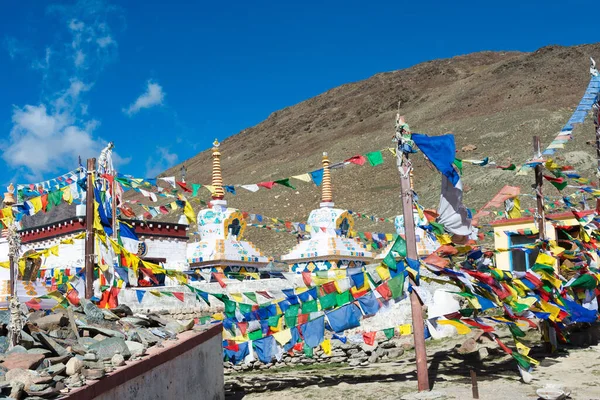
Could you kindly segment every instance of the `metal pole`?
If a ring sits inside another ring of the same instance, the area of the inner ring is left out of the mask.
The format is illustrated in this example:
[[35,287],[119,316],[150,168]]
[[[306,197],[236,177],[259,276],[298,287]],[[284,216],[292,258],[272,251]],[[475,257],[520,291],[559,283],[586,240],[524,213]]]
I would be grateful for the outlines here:
[[[407,155],[403,153],[399,145],[397,148],[397,164],[400,175],[401,190],[401,194],[403,209],[405,236],[407,251],[407,257],[416,260],[418,259],[413,211],[413,194],[410,181],[410,172],[411,168]],[[427,366],[427,358],[424,333],[424,324],[422,312],[422,304],[415,290],[410,293],[413,333],[417,368],[418,388],[419,391],[430,390]],[[409,275],[409,283],[414,287],[418,286]]]
[[96,160],[95,158],[87,159],[87,184],[86,207],[86,225],[85,260],[85,298],[90,299],[93,295],[94,267],[94,233],[93,226],[95,209],[94,211],[94,195],[92,175],[94,173]]

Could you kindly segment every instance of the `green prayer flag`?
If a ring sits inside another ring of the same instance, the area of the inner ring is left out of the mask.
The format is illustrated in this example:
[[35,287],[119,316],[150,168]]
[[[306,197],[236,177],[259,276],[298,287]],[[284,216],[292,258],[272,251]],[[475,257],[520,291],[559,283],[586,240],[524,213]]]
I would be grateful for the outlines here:
[[198,193],[199,189],[203,186],[200,184],[192,184],[193,194],[192,192],[192,197],[196,197]]
[[234,315],[235,313],[236,307],[236,303],[227,299],[224,299],[222,300],[225,306],[225,310],[224,311],[227,316]]
[[280,317],[281,319],[282,314],[277,315],[273,316],[272,316],[268,318],[268,323],[269,327],[277,327],[279,323]]
[[319,298],[320,306],[321,304],[321,309],[325,310],[336,306],[336,299],[337,293],[333,292]]
[[252,301],[257,304],[258,304],[256,294],[253,292],[244,292],[243,294],[247,297]]
[[242,314],[246,314],[252,311],[252,305],[248,304],[240,303],[239,305],[239,309]]
[[404,276],[403,274],[399,274],[395,276],[395,277],[388,280],[388,286],[392,293],[392,298],[395,299],[401,296],[403,292],[404,282]]
[[283,179],[274,181],[274,183],[285,186],[291,188],[295,190],[296,189],[290,182],[290,178],[287,178]]
[[313,356],[313,349],[310,347],[305,343],[303,349],[304,353],[307,357],[312,358]]
[[595,278],[591,275],[587,274],[584,274],[580,276],[569,286],[572,287],[585,289],[589,289],[592,290],[596,288],[596,282]]
[[391,249],[386,256],[383,261],[386,266],[391,269],[396,270],[396,261],[393,252],[397,252],[400,257],[406,257],[407,251],[406,245],[406,241],[399,234]]
[[248,333],[248,338],[251,340],[257,340],[262,338],[263,337],[262,330],[259,329]]
[[508,324],[509,329],[514,337],[523,337],[526,335],[516,324],[510,323],[512,324]]
[[432,221],[428,223],[432,226],[434,234],[443,235],[445,232],[444,226],[442,224]]
[[349,303],[353,301],[353,298],[351,293],[350,290],[348,290],[342,293],[336,294],[336,300],[337,306],[341,306]]
[[386,328],[388,329],[384,329],[384,333],[387,339],[391,339],[395,334],[395,328]]
[[463,173],[463,163],[461,159],[455,158],[453,163],[457,168],[459,170],[459,174],[462,175]]
[[523,369],[528,370],[531,368],[531,365],[522,355],[515,351],[513,351],[511,355]]
[[377,166],[384,163],[383,158],[381,151],[376,151],[369,153],[365,154],[365,155],[369,162],[371,166]]
[[297,315],[289,315],[285,314],[284,317],[285,324],[287,328],[291,328],[296,326],[297,324]]
[[304,302],[302,305],[302,313],[304,314],[308,314],[312,312],[317,312],[318,310],[318,305],[316,300],[312,300],[310,301]]

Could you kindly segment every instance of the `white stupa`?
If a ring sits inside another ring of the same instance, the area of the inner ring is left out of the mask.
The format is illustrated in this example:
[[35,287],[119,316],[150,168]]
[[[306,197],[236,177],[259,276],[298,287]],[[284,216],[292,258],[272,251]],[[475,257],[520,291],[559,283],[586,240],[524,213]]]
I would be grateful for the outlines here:
[[[415,233],[417,252],[418,256],[426,256],[432,253],[440,247],[440,245],[435,236],[421,227],[428,225],[428,221],[424,216],[422,219],[417,210],[413,210],[413,215],[415,226]],[[404,237],[405,233],[404,218],[403,214],[395,217],[394,224],[396,233]],[[392,240],[375,258],[376,261],[382,261],[390,251],[394,243]]]
[[332,184],[328,157],[325,152],[322,159],[323,167],[322,190],[322,201],[319,208],[311,211],[307,223],[307,229],[311,236],[309,240],[302,241],[280,258],[289,265],[291,271],[299,273],[309,271],[325,271],[331,269],[340,269],[362,267],[373,259],[373,254],[357,239],[349,237],[349,233],[354,229],[354,217],[346,210],[334,208],[332,193]]
[[188,244],[187,257],[191,269],[196,269],[227,272],[257,272],[268,264],[269,260],[250,242],[241,240],[246,227],[246,222],[242,214],[239,210],[227,207],[227,202],[224,198],[224,192],[221,171],[219,144],[215,139],[212,150],[212,181],[213,191],[212,200],[209,204],[209,208],[203,209],[197,215],[197,227],[200,241]]

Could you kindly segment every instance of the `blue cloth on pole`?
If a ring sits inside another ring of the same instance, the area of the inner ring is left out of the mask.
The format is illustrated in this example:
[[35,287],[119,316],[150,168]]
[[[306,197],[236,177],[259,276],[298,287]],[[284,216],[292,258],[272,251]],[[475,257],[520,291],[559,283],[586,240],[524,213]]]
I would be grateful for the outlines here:
[[358,298],[359,303],[365,316],[373,315],[377,313],[380,307],[380,304],[373,292],[368,292],[368,293]]
[[344,331],[350,329],[360,326],[361,311],[355,304],[351,303],[330,312],[326,313],[327,318],[330,326],[333,331],[339,333]]
[[454,135],[450,134],[438,136],[430,136],[414,133],[411,138],[428,159],[432,162],[437,169],[450,180],[455,187],[460,179],[459,175],[452,165],[456,156],[456,148],[455,146]]
[[493,302],[486,298],[482,296],[476,295],[474,295],[477,299],[480,305],[482,306],[482,310],[486,310],[488,309],[495,308],[496,306]]
[[272,361],[273,357],[276,353],[276,342],[274,336],[266,336],[266,337],[256,340],[252,342],[254,350],[258,357],[260,361],[266,364]]
[[236,351],[224,348],[224,354],[227,359],[234,364],[237,364],[242,361],[245,357],[249,355],[249,349],[248,342],[243,342],[238,344],[238,351]]
[[318,318],[301,325],[301,329],[306,345],[312,348],[319,346],[323,342],[324,338],[324,315]]

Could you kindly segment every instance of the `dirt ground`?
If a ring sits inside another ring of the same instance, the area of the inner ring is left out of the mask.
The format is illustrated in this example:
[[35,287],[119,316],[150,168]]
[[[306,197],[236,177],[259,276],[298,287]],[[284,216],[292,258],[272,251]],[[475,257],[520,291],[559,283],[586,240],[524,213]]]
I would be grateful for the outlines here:
[[522,399],[537,399],[536,390],[547,385],[562,385],[571,391],[571,399],[600,400],[600,345],[584,348],[561,349],[557,354],[544,354],[540,348],[535,348],[531,355],[541,363],[533,372],[533,381],[529,384],[522,383],[514,361],[499,351],[491,349],[489,357],[482,361],[467,357],[461,357],[451,349],[458,341],[428,342],[428,363],[432,392],[418,395],[413,351],[407,351],[403,359],[392,362],[373,364],[366,367],[354,368],[342,366],[314,365],[299,369],[272,369],[256,372],[230,374],[226,376],[227,387],[226,398],[256,400],[279,399],[293,400],[306,399],[348,400],[353,399],[472,399],[470,369],[474,369],[478,375],[479,399],[515,400]]

